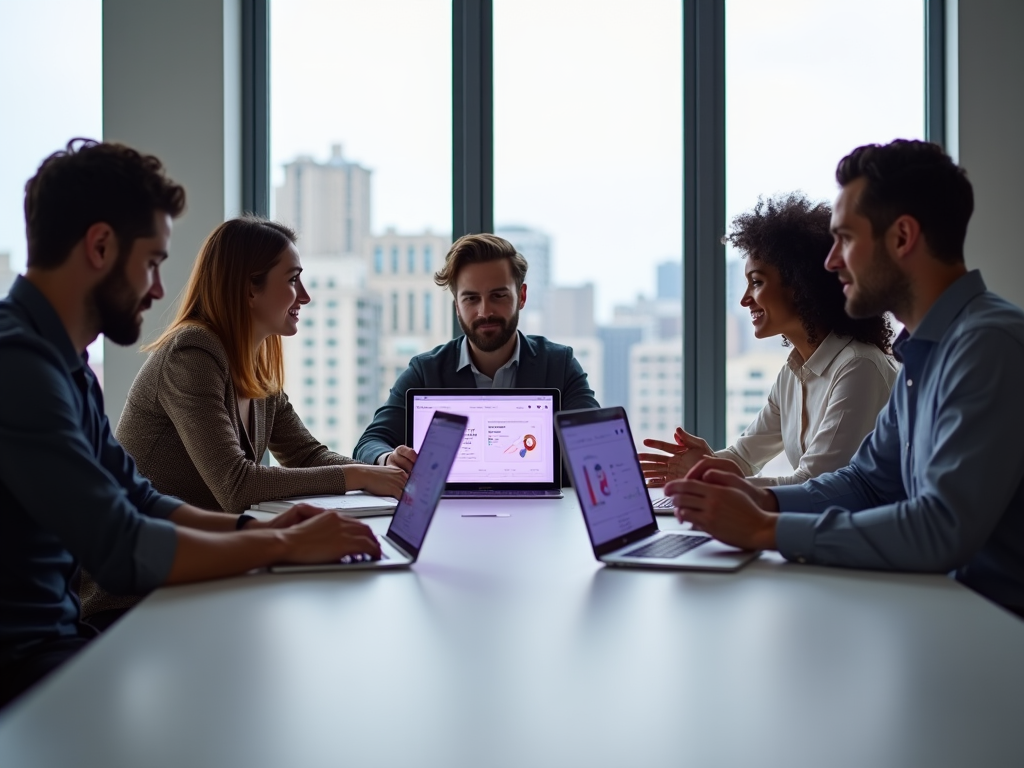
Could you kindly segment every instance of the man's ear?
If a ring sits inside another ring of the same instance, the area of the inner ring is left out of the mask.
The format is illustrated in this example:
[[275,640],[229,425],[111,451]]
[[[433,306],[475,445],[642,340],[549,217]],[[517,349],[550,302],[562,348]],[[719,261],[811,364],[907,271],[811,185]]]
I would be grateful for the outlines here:
[[521,311],[524,307],[527,299],[527,286],[525,283],[520,286],[518,307]]
[[118,244],[116,235],[109,224],[101,222],[92,225],[88,228],[83,239],[85,254],[90,265],[97,271],[105,271],[110,268],[111,264],[116,263],[118,255]]
[[890,251],[897,261],[901,261],[914,251],[922,241],[920,224],[914,216],[902,215],[896,219],[890,227],[888,233]]

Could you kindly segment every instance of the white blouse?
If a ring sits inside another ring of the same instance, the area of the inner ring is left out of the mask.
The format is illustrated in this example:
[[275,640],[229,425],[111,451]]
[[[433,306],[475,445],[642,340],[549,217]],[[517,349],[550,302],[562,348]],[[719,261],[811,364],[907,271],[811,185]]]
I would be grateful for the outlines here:
[[[899,371],[895,361],[875,346],[829,333],[807,361],[794,349],[773,386],[767,403],[753,422],[731,447],[715,453],[737,463],[754,485],[765,486],[799,484],[811,478],[846,466],[866,435],[873,430],[877,416],[886,403]],[[764,465],[783,450],[794,470],[794,474],[777,477],[754,477]]]

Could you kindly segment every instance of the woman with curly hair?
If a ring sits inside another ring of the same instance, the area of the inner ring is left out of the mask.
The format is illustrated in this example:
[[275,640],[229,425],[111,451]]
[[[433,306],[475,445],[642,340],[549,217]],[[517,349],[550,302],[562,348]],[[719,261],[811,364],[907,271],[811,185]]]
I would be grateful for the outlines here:
[[[769,395],[767,404],[732,446],[714,453],[704,440],[677,427],[673,442],[646,439],[644,445],[662,452],[639,454],[649,487],[657,487],[682,476],[704,456],[717,456],[733,460],[743,475],[764,486],[796,484],[847,465],[886,402],[898,372],[890,355],[892,330],[885,317],[854,319],[846,315],[843,288],[836,276],[825,269],[824,262],[834,243],[830,229],[831,209],[826,203],[813,204],[799,192],[759,201],[753,210],[735,217],[731,233],[722,240],[735,246],[746,258],[745,271],[748,283],[740,304],[749,309],[756,338],[783,337],[783,344],[793,348]],[[794,471],[782,477],[755,477],[765,464],[784,451]]]

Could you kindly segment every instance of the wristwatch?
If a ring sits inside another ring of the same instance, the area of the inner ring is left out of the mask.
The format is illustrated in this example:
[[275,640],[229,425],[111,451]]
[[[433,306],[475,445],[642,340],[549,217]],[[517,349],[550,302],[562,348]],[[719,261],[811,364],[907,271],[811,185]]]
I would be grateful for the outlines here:
[[240,514],[236,521],[236,530],[242,530],[249,521],[258,519],[253,516],[248,514]]

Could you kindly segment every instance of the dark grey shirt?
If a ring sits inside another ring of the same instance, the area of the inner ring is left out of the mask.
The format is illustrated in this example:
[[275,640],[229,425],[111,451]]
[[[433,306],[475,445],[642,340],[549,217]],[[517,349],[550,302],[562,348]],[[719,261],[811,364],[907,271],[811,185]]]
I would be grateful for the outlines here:
[[72,585],[79,567],[84,567],[110,592],[143,594],[165,582],[176,552],[175,526],[166,519],[183,502],[160,494],[137,471],[134,462],[112,435],[103,407],[102,392],[83,355],[78,356],[54,308],[32,283],[20,276],[0,305],[0,664],[11,662],[40,642],[78,634],[79,604]]
[[777,528],[777,548],[787,559],[830,565],[905,571],[954,572],[957,579],[998,603],[1024,608],[1024,411],[1020,403],[1024,387],[1024,312],[988,291],[978,271],[971,271],[948,288],[930,310],[914,333],[902,332],[894,348],[903,365],[886,407],[848,466],[797,486],[772,488],[782,511]]

